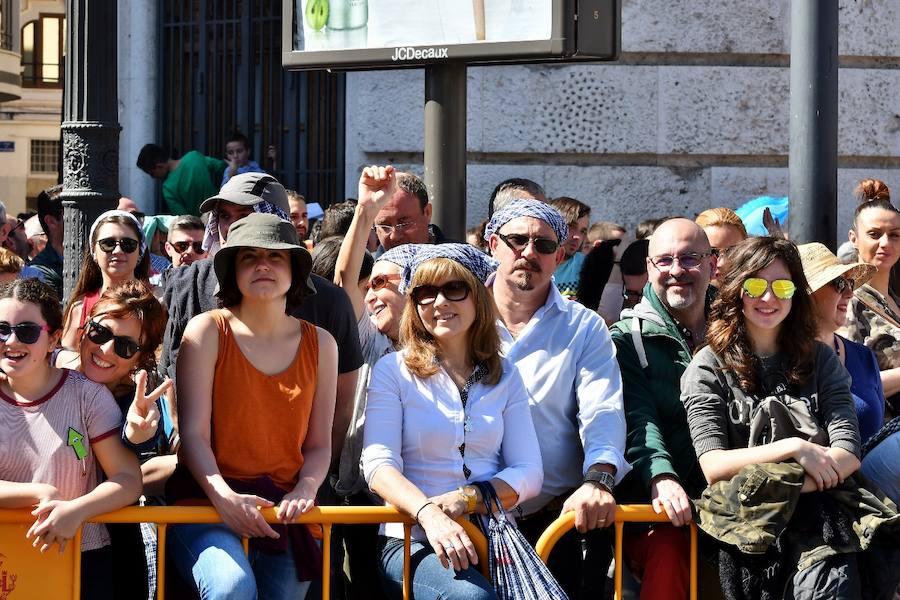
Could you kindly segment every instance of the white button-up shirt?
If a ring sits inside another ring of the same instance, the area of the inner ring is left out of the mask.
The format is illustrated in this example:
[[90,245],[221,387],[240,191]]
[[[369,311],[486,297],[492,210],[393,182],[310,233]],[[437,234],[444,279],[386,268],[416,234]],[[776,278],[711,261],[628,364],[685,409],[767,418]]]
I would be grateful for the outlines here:
[[[442,494],[472,482],[500,478],[518,493],[519,503],[540,493],[543,478],[540,451],[528,404],[528,396],[518,371],[507,361],[503,360],[503,375],[497,384],[489,386],[480,381],[470,387],[465,409],[456,385],[443,369],[427,379],[420,379],[406,368],[402,351],[384,356],[374,367],[369,385],[362,462],[365,479],[369,484],[380,467],[393,466],[428,497]],[[386,524],[381,529],[386,536],[403,537],[403,524]],[[417,525],[412,532],[414,539],[424,539],[424,533]],[[472,471],[467,479],[464,475],[463,463]],[[465,458],[458,449],[465,441]]]
[[498,324],[504,356],[515,364],[522,375],[528,394],[534,426],[541,441],[541,451],[545,476],[541,493],[530,501],[521,503],[523,514],[535,512],[552,499],[580,485],[589,467],[598,462],[616,467],[616,484],[631,468],[624,456],[626,430],[620,372],[608,328],[600,316],[577,302],[565,300],[552,283],[545,304],[536,311],[516,340],[500,319]]

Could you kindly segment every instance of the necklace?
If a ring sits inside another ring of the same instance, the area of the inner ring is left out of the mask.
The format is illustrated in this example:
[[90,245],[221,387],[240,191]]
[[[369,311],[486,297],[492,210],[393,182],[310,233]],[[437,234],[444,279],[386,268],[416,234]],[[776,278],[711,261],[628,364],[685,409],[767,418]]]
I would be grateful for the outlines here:
[[833,348],[835,353],[839,359],[841,358],[841,354],[840,345],[838,340],[838,336],[835,334],[833,334],[832,342],[833,344]]

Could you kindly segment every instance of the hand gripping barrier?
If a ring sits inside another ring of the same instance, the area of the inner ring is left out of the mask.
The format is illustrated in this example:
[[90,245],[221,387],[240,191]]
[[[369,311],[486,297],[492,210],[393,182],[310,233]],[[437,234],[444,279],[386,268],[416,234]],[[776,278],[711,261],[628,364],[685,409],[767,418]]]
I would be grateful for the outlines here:
[[[623,527],[625,522],[670,522],[665,512],[658,514],[654,511],[651,505],[618,505],[616,511],[614,526],[615,536],[615,573],[614,577],[615,589],[615,599],[622,600],[622,576],[623,554],[622,550],[623,536]],[[554,546],[564,534],[574,527],[575,519],[575,512],[570,512],[562,515],[549,525],[536,544],[536,550],[541,559],[546,563]],[[697,530],[695,522],[690,522],[690,600],[697,600]]]
[[[0,598],[53,598],[57,600],[78,600],[80,592],[80,553],[74,550],[80,547],[81,531],[68,543],[64,554],[60,556],[55,545],[46,555],[41,555],[24,536],[34,519],[27,508],[10,510],[0,510]],[[403,523],[405,535],[404,551],[403,600],[411,599],[410,560],[410,532],[415,520],[390,507],[317,507],[293,521],[304,524],[321,524],[323,528],[322,550],[323,564],[322,599],[330,599],[330,555],[332,526],[336,524],[360,524]],[[174,524],[193,523],[218,523],[222,520],[213,507],[168,507],[129,507],[92,518],[90,522],[113,523],[154,523],[158,524],[157,577],[157,599],[165,599],[165,556],[167,527]],[[477,528],[466,519],[458,519],[459,524],[466,530],[476,549],[481,572],[488,578],[487,541]],[[269,523],[279,523],[273,508],[260,510]],[[244,548],[247,552],[248,539],[244,538]]]

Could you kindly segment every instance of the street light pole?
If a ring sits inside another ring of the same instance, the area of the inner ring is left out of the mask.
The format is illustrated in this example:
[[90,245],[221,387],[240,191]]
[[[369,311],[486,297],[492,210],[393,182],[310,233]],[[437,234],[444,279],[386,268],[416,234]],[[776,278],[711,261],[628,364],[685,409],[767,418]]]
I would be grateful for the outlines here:
[[65,60],[65,101],[62,127],[63,151],[63,190],[61,196],[64,208],[64,295],[69,298],[77,279],[83,254],[88,245],[87,234],[89,226],[100,213],[116,206],[118,198],[118,148],[120,127],[117,118],[117,69],[116,52],[117,0],[67,0],[67,44]]
[[819,241],[835,250],[836,240],[837,182],[838,32],[838,0],[792,0],[791,26],[790,107],[789,191],[790,207],[789,227],[791,239],[799,243]]
[[466,112],[467,68],[465,63],[452,62],[426,66],[425,71],[425,142],[424,153],[425,181],[433,208],[432,221],[440,227],[449,240],[465,240],[466,212]]

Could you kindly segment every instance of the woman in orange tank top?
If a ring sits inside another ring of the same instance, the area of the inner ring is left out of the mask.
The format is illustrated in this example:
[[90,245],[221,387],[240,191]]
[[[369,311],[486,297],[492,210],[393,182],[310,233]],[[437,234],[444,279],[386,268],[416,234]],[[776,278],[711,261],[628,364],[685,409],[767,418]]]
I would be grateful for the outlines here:
[[[193,318],[185,329],[177,364],[177,387],[182,445],[180,456],[196,483],[220,514],[225,524],[174,526],[169,549],[184,578],[194,582],[202,598],[302,598],[319,565],[318,549],[304,526],[267,525],[257,507],[275,507],[284,524],[310,509],[329,466],[337,371],[337,346],[329,332],[287,315],[286,308],[316,290],[308,281],[311,263],[310,254],[299,244],[293,226],[273,215],[254,213],[233,224],[226,244],[214,257],[220,308]],[[241,536],[251,537],[250,553],[246,557],[241,546]]]

